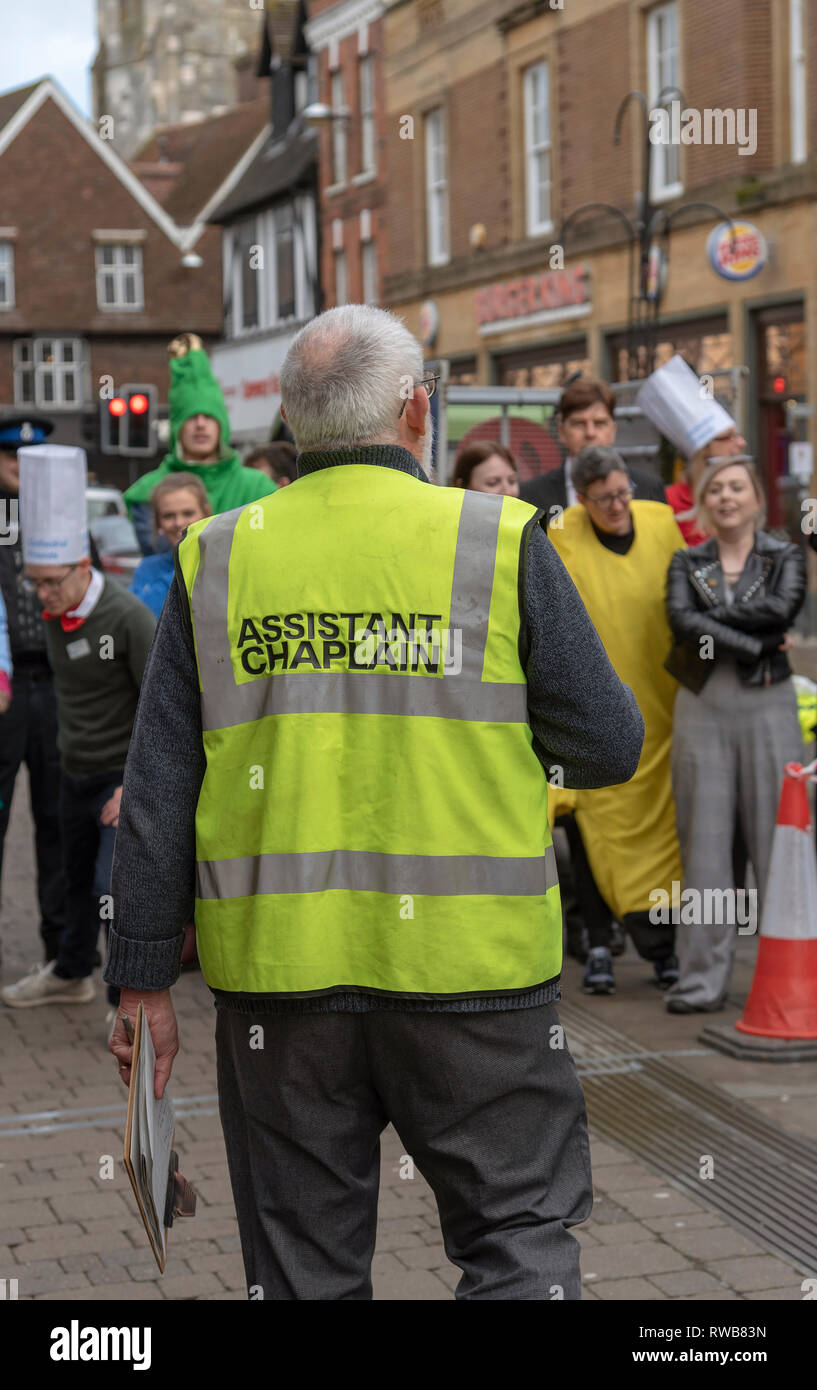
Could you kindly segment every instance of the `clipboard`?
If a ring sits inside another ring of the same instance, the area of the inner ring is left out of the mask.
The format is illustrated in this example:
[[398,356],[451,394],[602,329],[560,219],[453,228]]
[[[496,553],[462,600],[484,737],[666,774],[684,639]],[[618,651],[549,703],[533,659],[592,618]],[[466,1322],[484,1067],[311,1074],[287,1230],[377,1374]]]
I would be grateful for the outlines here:
[[142,1001],[138,1006],[135,1032],[131,1035],[130,1020],[121,1015],[128,1040],[132,1041],[133,1049],[124,1142],[124,1162],[148,1239],[160,1272],[164,1273],[167,1251],[166,1231],[172,1227],[175,1216],[194,1216],[196,1207],[196,1190],[178,1172],[178,1156],[172,1145],[175,1118],[172,1102],[166,1090],[161,1100],[156,1100],[154,1093],[155,1053]]

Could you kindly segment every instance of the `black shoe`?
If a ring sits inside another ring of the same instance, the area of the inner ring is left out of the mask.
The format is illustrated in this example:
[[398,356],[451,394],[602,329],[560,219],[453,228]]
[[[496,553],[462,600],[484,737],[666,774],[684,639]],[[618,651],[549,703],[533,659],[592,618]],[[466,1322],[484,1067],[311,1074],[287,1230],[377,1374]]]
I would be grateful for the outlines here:
[[667,1012],[674,1014],[688,1014],[702,1012],[706,1013],[720,1011],[725,1007],[726,999],[725,995],[713,1002],[704,1004],[695,1005],[689,1003],[680,997],[676,998],[671,997],[666,1002]]
[[626,939],[619,923],[615,920],[612,925],[609,949],[612,956],[619,956],[625,953],[626,947]]
[[597,947],[590,950],[582,985],[583,992],[592,995],[611,995],[615,993],[615,983],[610,952],[606,947]]
[[665,990],[677,983],[679,976],[679,964],[676,956],[672,954],[659,961],[653,963],[654,977],[653,983],[660,989]]

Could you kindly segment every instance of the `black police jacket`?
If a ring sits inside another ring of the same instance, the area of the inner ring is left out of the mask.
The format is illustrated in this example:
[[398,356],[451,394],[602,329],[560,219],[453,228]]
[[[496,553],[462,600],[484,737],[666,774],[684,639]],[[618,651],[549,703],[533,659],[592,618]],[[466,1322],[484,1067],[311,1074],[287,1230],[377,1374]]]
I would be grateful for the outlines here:
[[[792,674],[787,654],[777,649],[803,604],[806,592],[806,567],[803,552],[796,546],[759,531],[736,586],[732,604],[726,602],[723,575],[715,539],[673,555],[667,577],[666,602],[668,620],[676,641],[664,667],[694,694],[702,689],[718,660],[736,660],[739,678],[746,686],[761,686],[780,682]],[[711,643],[700,641],[709,636]]]

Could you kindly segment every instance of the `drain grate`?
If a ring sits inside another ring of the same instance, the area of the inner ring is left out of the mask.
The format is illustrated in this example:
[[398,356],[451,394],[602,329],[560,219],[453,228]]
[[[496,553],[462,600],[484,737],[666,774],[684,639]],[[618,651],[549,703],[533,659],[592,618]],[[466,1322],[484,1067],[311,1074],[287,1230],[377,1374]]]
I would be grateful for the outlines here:
[[[774,1129],[760,1114],[716,1088],[698,1083],[667,1058],[710,1053],[705,1047],[672,1053],[649,1052],[576,1006],[562,1003],[558,1010],[584,1089],[589,1123],[604,1140],[622,1145],[674,1180],[675,1184],[804,1272],[817,1273],[817,1213],[814,1197],[817,1180],[817,1145]],[[702,1157],[712,1156],[713,1178],[700,1178]]]

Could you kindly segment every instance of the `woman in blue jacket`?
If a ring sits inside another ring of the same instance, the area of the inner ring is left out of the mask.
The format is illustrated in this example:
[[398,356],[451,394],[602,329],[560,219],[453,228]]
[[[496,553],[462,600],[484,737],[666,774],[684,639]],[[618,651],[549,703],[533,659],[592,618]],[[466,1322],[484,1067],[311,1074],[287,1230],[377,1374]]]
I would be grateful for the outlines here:
[[150,494],[155,538],[163,537],[170,547],[142,559],[135,572],[130,589],[159,618],[173,577],[175,549],[190,524],[212,514],[212,508],[203,484],[195,475],[181,472],[168,475],[158,482]]

